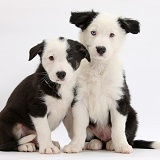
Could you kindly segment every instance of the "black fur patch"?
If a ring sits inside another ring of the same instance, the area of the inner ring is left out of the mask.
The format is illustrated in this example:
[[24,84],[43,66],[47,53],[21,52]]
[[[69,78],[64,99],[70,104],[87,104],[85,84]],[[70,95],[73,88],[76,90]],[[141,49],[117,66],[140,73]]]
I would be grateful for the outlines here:
[[71,106],[72,108],[77,101],[76,97],[77,95],[77,90],[78,86],[76,86],[73,88],[73,92],[74,98],[71,104]]
[[149,141],[139,140],[135,140],[133,144],[133,148],[137,148],[146,149],[153,149],[151,146],[153,142],[154,141]]
[[29,62],[31,60],[38,54],[40,57],[41,58],[43,52],[46,42],[44,41],[39,44],[31,48],[29,52],[30,56],[29,57]]
[[[58,91],[61,86],[60,84],[56,83],[51,81],[48,76],[47,73],[41,64],[40,64],[36,72],[35,73],[35,84],[36,82],[38,86],[39,84],[41,88],[39,89],[43,90],[43,93],[49,95],[58,99],[61,99],[62,98],[61,95],[58,94]],[[44,74],[41,74],[42,73]]]
[[67,59],[68,61],[71,65],[74,70],[76,70],[79,66],[82,59],[85,58],[89,61],[90,61],[90,56],[87,49],[80,43],[76,41],[70,40],[68,39],[67,41],[69,45],[69,48],[67,50],[68,56],[67,54]]
[[98,12],[94,12],[92,9],[92,11],[84,12],[71,12],[70,23],[75,24],[75,25],[83,30],[84,30],[90,25],[93,20],[99,13]]
[[124,95],[123,96],[119,101],[117,101],[118,106],[117,108],[118,112],[125,116],[127,115],[126,127],[125,131],[128,143],[131,145],[133,145],[133,141],[136,135],[136,133],[138,126],[137,114],[131,106],[130,103],[130,95],[128,87],[126,82],[125,75],[124,76],[124,85],[122,89]]
[[128,18],[118,18],[118,23],[120,24],[121,28],[125,30],[127,34],[128,33],[137,34],[140,32],[140,24],[137,20],[133,20]]
[[130,105],[130,96],[127,84],[126,85],[125,75],[124,78],[124,85],[122,89],[123,93],[123,97],[119,100],[117,102],[118,106],[117,109],[121,114],[125,116],[126,115],[128,114],[128,109]]

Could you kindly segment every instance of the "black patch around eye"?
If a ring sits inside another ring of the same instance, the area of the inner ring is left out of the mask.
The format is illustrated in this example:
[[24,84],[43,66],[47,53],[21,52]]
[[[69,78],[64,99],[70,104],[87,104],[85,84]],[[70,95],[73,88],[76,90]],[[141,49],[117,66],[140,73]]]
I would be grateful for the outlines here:
[[67,57],[68,62],[69,61],[72,61],[74,58],[72,54],[69,54]]
[[[85,58],[89,61],[89,60],[88,56],[89,54],[87,50],[86,49],[82,44],[77,41],[75,41],[68,39],[67,42],[68,43],[68,47],[66,51],[67,53],[67,57],[66,57],[68,61],[71,65],[74,70],[78,69],[78,68],[80,65],[81,60]],[[86,54],[88,53],[88,55]],[[71,57],[72,55],[72,59]]]
[[[76,63],[77,63],[76,59],[74,58],[72,54],[68,54],[67,59],[67,60],[71,65],[74,70],[76,70],[78,68]],[[75,51],[69,50],[67,51],[69,52],[73,52]]]

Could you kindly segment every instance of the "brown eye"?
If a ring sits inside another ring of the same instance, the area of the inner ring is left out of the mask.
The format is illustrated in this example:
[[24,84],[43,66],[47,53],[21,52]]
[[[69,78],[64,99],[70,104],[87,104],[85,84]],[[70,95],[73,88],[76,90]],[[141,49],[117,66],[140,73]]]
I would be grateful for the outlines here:
[[53,61],[54,59],[53,55],[52,57],[51,55],[49,58],[50,61]]
[[115,36],[115,34],[114,33],[110,33],[110,36],[111,38]]
[[91,35],[94,36],[96,35],[96,31],[91,31]]

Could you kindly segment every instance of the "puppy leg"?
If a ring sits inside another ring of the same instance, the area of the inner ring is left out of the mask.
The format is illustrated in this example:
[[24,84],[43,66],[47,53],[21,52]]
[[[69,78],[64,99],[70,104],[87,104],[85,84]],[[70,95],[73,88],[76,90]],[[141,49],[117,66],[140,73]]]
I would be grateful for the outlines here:
[[112,105],[111,113],[111,117],[112,129],[111,127],[112,133],[111,132],[112,144],[113,142],[112,146],[114,146],[115,151],[119,153],[131,153],[133,151],[132,147],[128,144],[127,139],[125,134],[126,122],[127,116],[125,115],[123,115],[117,111],[117,109],[116,104],[114,108]]
[[19,146],[18,147],[18,151],[23,152],[35,152],[36,151],[36,147],[34,143],[25,143],[27,144],[23,144]]
[[31,117],[35,127],[37,133],[37,137],[39,146],[39,152],[43,154],[48,154],[59,153],[60,151],[52,142],[51,137],[51,133],[48,122],[47,116],[46,116],[42,118],[37,118]]
[[64,147],[63,151],[67,153],[77,153],[81,151],[84,146],[86,137],[86,129],[89,123],[89,117],[87,109],[86,109],[85,105],[82,104],[84,103],[77,102],[73,108],[72,107],[73,119],[73,137],[69,145],[67,145]]
[[72,112],[72,108],[70,107],[66,116],[64,120],[63,119],[63,123],[68,133],[69,138],[72,139],[73,137],[73,119]]

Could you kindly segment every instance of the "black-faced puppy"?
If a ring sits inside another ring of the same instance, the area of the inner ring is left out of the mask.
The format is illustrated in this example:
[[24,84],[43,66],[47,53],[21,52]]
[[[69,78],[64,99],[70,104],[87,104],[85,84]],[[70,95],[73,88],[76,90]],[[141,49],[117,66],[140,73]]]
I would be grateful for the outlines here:
[[55,129],[60,123],[64,118],[71,104],[74,99],[75,85],[76,79],[76,71],[78,68],[82,59],[85,58],[90,62],[90,58],[88,52],[84,46],[78,42],[61,37],[58,39],[46,40],[30,49],[30,53],[29,60],[32,60],[36,55],[40,55],[40,63],[37,69],[34,73],[23,80],[15,89],[9,98],[6,105],[0,114],[0,151],[11,151],[16,150],[30,152],[35,151],[37,146],[39,148],[39,152],[42,153],[52,154],[53,153],[58,153],[61,151],[52,143],[51,136],[51,131]]
[[[128,33],[137,34],[140,32],[140,26],[139,21],[128,18],[124,18],[112,15],[113,14],[90,11],[88,12],[72,12],[70,22],[80,28],[80,40],[88,49],[91,59],[90,63],[85,63],[81,65],[81,72],[79,72],[77,80],[79,87],[77,95],[77,101],[72,108],[72,112],[69,113],[64,122],[67,129],[72,140],[70,144],[64,147],[64,152],[80,152],[84,146],[85,140],[88,142],[85,148],[95,150],[101,149],[104,143],[104,145],[107,150],[114,150],[121,153],[132,153],[132,147],[141,148],[160,148],[160,143],[156,142],[140,141],[134,141],[137,129],[137,115],[133,108],[131,107],[129,90],[127,85],[120,57],[120,51],[126,36]],[[71,128],[72,128],[70,120],[72,120],[71,115],[73,115],[73,134]],[[87,134],[85,133],[87,128]]]

